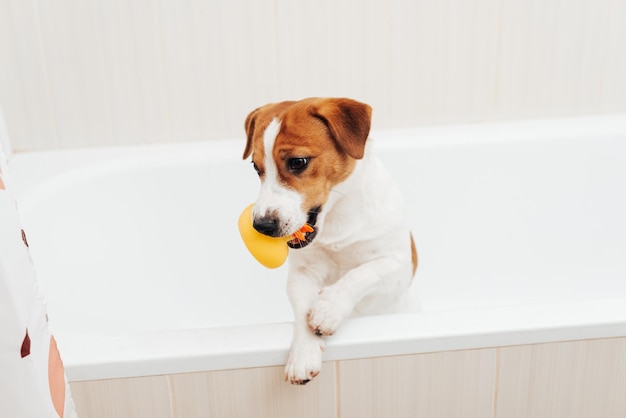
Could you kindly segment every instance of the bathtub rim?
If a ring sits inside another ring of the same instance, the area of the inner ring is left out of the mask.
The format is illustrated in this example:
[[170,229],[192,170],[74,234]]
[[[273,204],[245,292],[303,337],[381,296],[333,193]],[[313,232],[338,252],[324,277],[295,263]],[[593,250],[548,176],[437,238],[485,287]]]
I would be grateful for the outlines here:
[[[594,339],[626,337],[626,297],[562,303],[491,308],[459,311],[423,312],[350,318],[336,334],[326,339],[327,348],[323,355],[324,362],[439,352]],[[261,367],[282,366],[286,363],[292,332],[292,324],[286,322],[271,324],[112,335],[100,334],[56,334],[69,382]],[[377,335],[370,333],[375,328]]]

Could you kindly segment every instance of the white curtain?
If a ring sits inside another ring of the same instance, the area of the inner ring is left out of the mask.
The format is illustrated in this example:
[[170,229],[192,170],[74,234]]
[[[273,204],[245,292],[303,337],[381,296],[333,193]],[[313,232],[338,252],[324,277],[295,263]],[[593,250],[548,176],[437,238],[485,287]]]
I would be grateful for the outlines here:
[[21,229],[15,200],[10,192],[10,182],[3,148],[7,149],[6,132],[3,128],[0,113],[0,417],[23,418],[72,418],[76,417],[66,377],[54,337],[49,333],[45,302],[39,291],[32,262],[29,253],[26,233]]

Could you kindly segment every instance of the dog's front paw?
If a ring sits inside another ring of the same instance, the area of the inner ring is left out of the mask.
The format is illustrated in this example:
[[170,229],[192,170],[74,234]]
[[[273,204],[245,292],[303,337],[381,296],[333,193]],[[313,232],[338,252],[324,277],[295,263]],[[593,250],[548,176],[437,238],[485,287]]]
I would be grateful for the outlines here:
[[324,349],[324,342],[317,338],[316,339],[293,344],[290,351],[288,360],[285,369],[285,380],[293,384],[304,385],[319,374],[321,370],[322,358],[322,352]]
[[338,296],[334,292],[324,289],[318,298],[311,308],[307,317],[309,326],[316,335],[321,336],[326,336],[333,335],[344,321],[350,314],[352,310],[352,305]]

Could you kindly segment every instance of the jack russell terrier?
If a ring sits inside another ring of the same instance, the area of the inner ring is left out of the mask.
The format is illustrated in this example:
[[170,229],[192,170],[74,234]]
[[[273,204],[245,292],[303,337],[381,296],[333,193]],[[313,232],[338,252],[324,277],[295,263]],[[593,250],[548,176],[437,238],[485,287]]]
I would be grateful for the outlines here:
[[345,319],[354,314],[371,314],[396,312],[410,284],[417,266],[417,255],[412,237],[406,222],[403,196],[383,166],[370,152],[366,145],[371,125],[371,106],[347,98],[310,98],[302,100],[268,104],[251,112],[245,120],[247,139],[243,160],[252,156],[252,163],[261,180],[260,193],[252,211],[253,227],[262,234],[273,237],[289,236],[308,223],[314,229],[304,235],[304,240],[292,240],[287,244],[296,251],[290,251],[287,290],[294,314],[294,330],[292,343],[285,371],[285,379],[293,384],[305,384],[320,373],[324,346],[323,337],[333,335]]

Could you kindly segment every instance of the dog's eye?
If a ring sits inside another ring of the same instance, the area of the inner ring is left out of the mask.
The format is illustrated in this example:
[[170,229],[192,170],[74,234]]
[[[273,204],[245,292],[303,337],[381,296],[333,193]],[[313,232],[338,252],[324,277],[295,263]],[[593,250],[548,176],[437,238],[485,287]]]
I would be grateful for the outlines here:
[[287,160],[287,167],[290,171],[295,173],[299,173],[305,170],[309,164],[310,158],[299,157],[297,158],[291,158]]
[[252,162],[254,170],[255,170],[260,177],[261,173],[261,172],[259,168],[254,161]]

